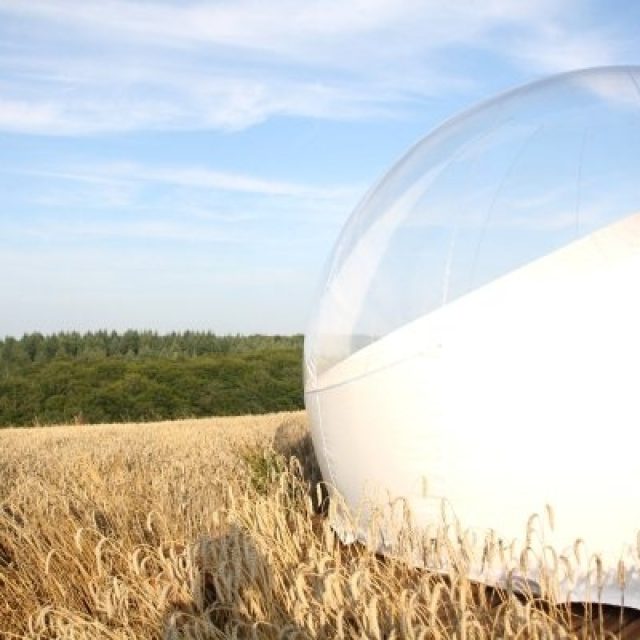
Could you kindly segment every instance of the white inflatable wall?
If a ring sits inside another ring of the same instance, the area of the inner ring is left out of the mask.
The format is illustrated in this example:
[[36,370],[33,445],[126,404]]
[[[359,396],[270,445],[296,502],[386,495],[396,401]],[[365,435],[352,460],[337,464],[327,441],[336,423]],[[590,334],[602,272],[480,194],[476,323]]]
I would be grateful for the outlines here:
[[[588,552],[600,554],[610,578],[601,599],[619,604],[618,561],[624,558],[629,573],[637,563],[637,536],[640,520],[640,500],[634,499],[640,484],[638,453],[640,415],[640,297],[636,295],[640,281],[640,215],[635,215],[505,276],[375,342],[321,375],[307,394],[323,476],[341,491],[352,508],[380,493],[407,498],[419,526],[439,522],[442,498],[451,504],[462,526],[480,532],[492,529],[504,540],[524,539],[527,521],[534,512],[544,514],[550,506],[555,514],[553,531],[547,532],[547,543],[571,559],[577,539],[587,540]],[[573,581],[565,582],[566,595],[581,600],[590,585],[595,596],[595,581],[578,569]],[[634,573],[626,592],[626,605],[640,607],[640,583]]]

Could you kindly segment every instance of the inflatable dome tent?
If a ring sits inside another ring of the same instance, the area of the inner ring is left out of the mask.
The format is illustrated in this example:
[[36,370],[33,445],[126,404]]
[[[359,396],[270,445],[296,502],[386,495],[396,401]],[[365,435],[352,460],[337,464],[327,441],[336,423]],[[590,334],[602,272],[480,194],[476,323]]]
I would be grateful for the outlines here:
[[[344,538],[366,538],[372,508],[400,499],[410,507],[415,528],[425,530],[442,519],[444,504],[465,531],[486,539],[498,540],[510,553],[499,562],[471,562],[467,573],[487,583],[498,583],[514,570],[535,585],[548,576],[551,557],[558,597],[640,607],[640,137],[640,66],[569,72],[513,90],[449,120],[415,145],[368,194],[349,219],[335,247],[305,343],[305,399],[322,476],[359,518],[352,529],[334,512],[333,525]],[[542,553],[524,567],[522,550],[531,551],[536,536]],[[392,552],[395,542],[390,528],[378,548]],[[530,515],[543,514],[544,525],[532,535]]]

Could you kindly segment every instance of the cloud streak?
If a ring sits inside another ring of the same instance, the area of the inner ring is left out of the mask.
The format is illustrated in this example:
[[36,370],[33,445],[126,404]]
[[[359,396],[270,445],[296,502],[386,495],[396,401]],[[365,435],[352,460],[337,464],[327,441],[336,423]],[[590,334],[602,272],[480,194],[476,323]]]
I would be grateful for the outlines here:
[[[102,163],[96,162],[88,166],[72,164],[54,169],[34,168],[10,170],[5,172],[46,180],[49,185],[53,182],[74,183],[84,188],[80,192],[79,200],[91,200],[86,189],[95,189],[101,199],[106,192],[109,205],[117,205],[119,201],[130,205],[134,189],[149,185],[156,185],[169,189],[183,189],[192,195],[202,191],[209,194],[222,193],[271,198],[276,198],[281,204],[282,199],[306,202],[320,202],[325,206],[331,203],[352,206],[364,191],[364,185],[315,185],[271,179],[240,173],[216,170],[208,167],[181,165],[171,166],[144,164],[133,162],[122,162]],[[73,202],[73,190],[67,190],[68,197],[63,203]]]
[[317,185],[270,179],[248,174],[216,170],[201,166],[171,165],[131,162],[94,162],[87,165],[60,162],[56,168],[40,167],[6,170],[4,174],[11,177],[19,206],[14,215],[5,212],[0,223],[5,237],[40,242],[100,242],[114,238],[138,243],[170,241],[175,245],[223,243],[228,244],[288,245],[294,232],[298,244],[304,245],[322,233],[335,233],[339,224],[361,196],[363,189],[356,185]]
[[97,184],[122,184],[140,182],[157,183],[172,186],[240,193],[300,198],[317,198],[325,200],[349,198],[355,197],[362,192],[362,186],[317,186],[262,178],[245,174],[214,170],[209,168],[193,166],[153,166],[130,162],[95,164],[87,170],[75,165],[55,171],[33,170],[28,173],[58,179]]
[[[0,0],[3,40],[0,50],[0,130],[45,134],[80,135],[142,130],[239,130],[280,115],[341,120],[394,118],[406,115],[437,93],[464,91],[474,82],[445,63],[451,48],[512,58],[533,72],[560,70],[587,64],[613,62],[620,53],[597,29],[580,29],[573,24],[574,3],[493,0],[483,3],[400,0],[340,0],[299,2],[291,0],[218,2],[152,3],[129,0],[89,0],[85,2],[28,0],[18,3]],[[25,36],[36,32],[40,37],[30,40]]]

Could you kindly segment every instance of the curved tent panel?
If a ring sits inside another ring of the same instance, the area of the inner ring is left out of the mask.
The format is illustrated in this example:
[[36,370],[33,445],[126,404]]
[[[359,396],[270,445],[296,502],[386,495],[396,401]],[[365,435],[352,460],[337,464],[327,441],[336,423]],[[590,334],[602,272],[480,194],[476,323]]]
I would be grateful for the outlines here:
[[[615,67],[567,74],[511,92],[448,122],[418,144],[367,197],[349,221],[334,252],[327,281],[305,343],[306,397],[316,449],[324,475],[355,512],[372,496],[406,499],[418,524],[426,528],[438,520],[442,501],[449,503],[463,526],[482,535],[493,530],[501,540],[522,540],[529,515],[552,509],[555,522],[544,541],[568,557],[579,537],[602,559],[607,585],[596,593],[589,590],[593,577],[588,561],[558,582],[561,595],[578,600],[598,599],[620,605],[619,559],[629,568],[624,604],[640,608],[640,563],[636,543],[640,522],[640,466],[635,463],[640,437],[636,370],[640,361],[640,162],[640,70]],[[508,569],[469,568],[476,577],[495,583]]]

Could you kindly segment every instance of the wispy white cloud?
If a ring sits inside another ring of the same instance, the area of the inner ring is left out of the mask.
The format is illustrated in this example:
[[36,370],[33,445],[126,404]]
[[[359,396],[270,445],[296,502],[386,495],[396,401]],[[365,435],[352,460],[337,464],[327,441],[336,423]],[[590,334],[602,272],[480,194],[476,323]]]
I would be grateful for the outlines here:
[[[201,168],[183,167],[172,167],[154,168],[125,165],[124,174],[137,180],[198,189],[215,190],[310,200],[351,202],[362,193],[362,186],[317,186],[273,180],[240,174]],[[123,169],[117,167],[117,172]]]
[[318,232],[334,234],[362,194],[363,188],[357,185],[316,185],[270,179],[253,175],[215,170],[201,166],[171,166],[134,162],[121,162],[80,164],[59,162],[56,168],[39,167],[4,170],[29,186],[20,197],[25,215],[2,215],[2,234],[8,237],[49,242],[98,243],[111,238],[139,242],[170,240],[177,246],[193,243],[204,245],[211,243],[281,245],[290,243],[290,235],[284,229],[296,234],[296,242],[302,245],[318,237]]
[[609,65],[621,60],[622,49],[610,35],[594,30],[575,32],[559,26],[550,24],[536,32],[535,37],[519,42],[513,51],[514,57],[526,65],[546,73],[553,73],[567,70]]
[[182,187],[274,196],[329,199],[340,198],[351,198],[362,192],[362,186],[357,185],[337,186],[317,186],[262,178],[245,174],[213,170],[209,168],[193,166],[153,166],[130,162],[95,164],[89,168],[74,166],[52,171],[34,170],[29,173],[67,180],[94,183],[114,183],[149,182]]
[[226,245],[243,243],[244,239],[241,235],[219,229],[210,225],[201,225],[197,227],[177,220],[132,220],[127,221],[100,221],[78,222],[52,221],[45,224],[40,223],[36,225],[23,225],[20,232],[24,235],[36,237],[41,239],[58,238],[64,238],[68,242],[75,239],[91,241],[102,240],[113,238],[150,242],[168,240],[175,243],[222,243]]
[[30,103],[24,100],[10,99],[6,99],[0,98],[0,130],[17,131],[25,131],[43,133],[50,132],[60,121],[61,116],[58,112],[56,107],[45,102],[34,103]]
[[53,134],[81,134],[144,129],[240,129],[279,115],[340,119],[389,118],[406,112],[431,95],[466,89],[475,80],[446,63],[451,48],[483,52],[515,60],[535,73],[613,61],[620,55],[614,39],[597,30],[576,28],[574,2],[490,0],[482,3],[405,0],[338,0],[301,2],[292,0],[176,3],[123,0],[87,0],[80,5],[72,0],[25,0],[19,3],[0,0],[0,15],[5,25],[0,57],[0,79],[4,102],[0,102],[0,129]]
[[[461,2],[442,3],[405,0],[343,1],[339,0],[300,2],[293,0],[280,0],[267,4],[254,0],[214,3],[192,2],[179,4],[163,2],[149,3],[126,0],[103,0],[99,2],[85,2],[81,8],[71,0],[62,0],[54,4],[44,0],[30,0],[20,3],[2,0],[0,7],[11,14],[40,19],[91,32],[94,36],[108,33],[132,40],[184,48],[203,44],[229,46],[239,49],[276,52],[282,54],[305,53],[306,57],[317,60],[334,59],[333,53],[315,47],[320,41],[337,42],[363,34],[392,32],[400,27],[409,28],[409,35],[413,36],[418,22],[427,29],[426,40],[437,46],[455,41],[460,41],[485,30],[487,24],[527,19],[540,12],[535,3],[495,1],[480,5]],[[390,43],[397,48],[399,34]]]

